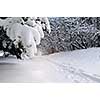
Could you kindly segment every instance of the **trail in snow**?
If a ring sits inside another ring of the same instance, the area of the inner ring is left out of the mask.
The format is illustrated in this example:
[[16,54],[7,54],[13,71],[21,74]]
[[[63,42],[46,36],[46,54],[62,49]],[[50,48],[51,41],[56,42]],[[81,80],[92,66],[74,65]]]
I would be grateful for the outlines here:
[[99,57],[100,53],[100,48],[89,48],[91,49],[79,50],[71,52],[66,52],[66,53],[64,52],[51,55],[47,57],[48,61],[52,62],[53,63],[57,66],[58,66],[58,69],[62,71],[65,77],[72,81],[72,82],[83,83],[81,82],[92,83],[90,82],[94,83],[93,82],[99,83],[100,81],[100,55]]
[[92,74],[87,73],[84,71],[80,69],[77,69],[73,67],[70,65],[66,65],[60,64],[48,59],[48,61],[49,61],[55,64],[55,66],[59,67],[57,69],[61,70],[64,76],[64,78],[65,76],[67,80],[68,79],[72,81],[73,82],[78,83],[82,82],[80,83],[84,82],[86,83],[90,83],[93,82],[91,83],[95,82],[98,83],[96,82],[100,82],[100,76],[99,78],[96,76]]
[[23,61],[19,60],[15,60],[17,59],[10,57],[12,58],[0,58],[0,82],[62,82],[79,83],[99,83],[100,81],[100,66],[99,68],[100,62],[99,53],[100,49],[94,48],[95,49],[90,49],[77,51],[73,52],[65,52],[51,55],[36,57],[33,58],[33,60],[25,60]]
[[65,78],[60,72],[61,71],[57,71],[56,66],[52,63],[44,59],[44,57],[37,57],[33,59],[33,61],[30,60],[26,61],[19,61],[15,59],[10,58],[8,59],[4,59],[0,60],[0,82],[71,82],[71,81]]

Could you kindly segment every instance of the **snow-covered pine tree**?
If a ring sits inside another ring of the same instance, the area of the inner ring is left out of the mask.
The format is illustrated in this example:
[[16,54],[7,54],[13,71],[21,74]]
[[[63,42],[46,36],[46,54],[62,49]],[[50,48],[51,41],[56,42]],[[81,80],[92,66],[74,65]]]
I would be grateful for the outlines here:
[[[44,31],[50,32],[50,28],[49,23],[47,18],[37,17],[36,18],[34,17],[30,18],[32,17],[10,17],[8,18],[0,18],[0,27],[2,27],[0,35],[1,36],[1,40],[0,49],[4,51],[5,52],[8,52],[9,54],[16,55],[17,58],[22,58],[22,56],[23,54],[29,57],[30,58],[32,58],[33,57],[36,52],[37,54],[37,45],[39,45],[41,40],[44,36]],[[5,34],[4,36],[2,35]],[[9,40],[9,44],[8,42]],[[6,51],[5,50],[6,47]],[[10,50],[8,49],[10,48]],[[25,57],[24,55],[23,57]],[[38,19],[40,20],[37,20]],[[9,46],[10,44],[10,47]]]

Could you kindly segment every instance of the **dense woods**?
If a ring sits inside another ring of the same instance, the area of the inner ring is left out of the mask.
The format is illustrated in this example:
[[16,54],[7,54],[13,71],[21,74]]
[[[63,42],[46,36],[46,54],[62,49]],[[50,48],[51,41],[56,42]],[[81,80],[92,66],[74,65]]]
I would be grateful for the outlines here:
[[50,23],[51,27],[51,33],[49,33],[49,34],[45,32],[45,36],[44,39],[42,39],[40,46],[39,45],[41,51],[45,54],[46,54],[62,51],[70,51],[80,49],[84,49],[94,47],[100,47],[100,17],[55,17],[53,18],[49,18]]

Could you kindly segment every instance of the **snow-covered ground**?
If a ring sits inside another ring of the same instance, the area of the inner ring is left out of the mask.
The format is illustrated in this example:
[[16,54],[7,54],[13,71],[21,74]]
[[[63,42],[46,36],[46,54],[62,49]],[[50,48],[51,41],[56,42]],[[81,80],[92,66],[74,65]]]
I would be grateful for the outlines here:
[[53,63],[54,63],[59,66],[60,70],[62,70],[62,73],[63,71],[65,77],[73,81],[74,82],[100,82],[100,48],[88,48],[90,49],[78,50],[70,52],[64,52],[57,54],[50,55],[48,58],[49,58],[48,60],[52,62]]
[[17,60],[14,58],[0,58],[0,82],[75,82],[73,83],[80,82],[84,82],[88,83],[93,82],[99,83],[100,81],[100,48],[88,48],[90,49],[78,50],[69,52],[65,52],[57,53],[45,56],[38,56],[33,58],[35,59],[31,60],[27,60],[21,61],[22,60]]
[[9,58],[4,59],[6,58],[2,59],[1,57],[0,64],[0,82],[69,82],[69,80],[66,80],[64,76],[58,71],[57,70],[55,64],[51,63],[51,62],[46,60],[45,57],[36,57],[31,61],[32,60],[23,61],[17,60],[13,58],[11,58],[7,59]]

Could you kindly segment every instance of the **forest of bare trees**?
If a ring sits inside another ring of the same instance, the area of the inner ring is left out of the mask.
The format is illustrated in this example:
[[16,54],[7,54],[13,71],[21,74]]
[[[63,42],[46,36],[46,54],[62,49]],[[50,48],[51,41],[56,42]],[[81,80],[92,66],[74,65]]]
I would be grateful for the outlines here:
[[94,47],[100,47],[100,17],[56,17],[52,18],[50,17],[49,19],[51,27],[51,33],[49,34],[45,32],[45,35],[44,40],[43,38],[39,47],[41,51],[45,54],[46,54],[62,51],[70,51],[80,49],[84,49]]

